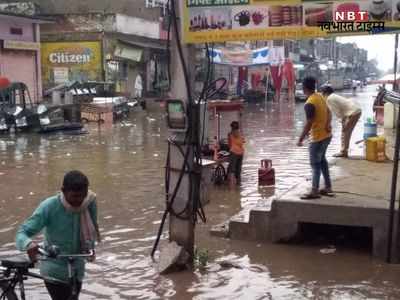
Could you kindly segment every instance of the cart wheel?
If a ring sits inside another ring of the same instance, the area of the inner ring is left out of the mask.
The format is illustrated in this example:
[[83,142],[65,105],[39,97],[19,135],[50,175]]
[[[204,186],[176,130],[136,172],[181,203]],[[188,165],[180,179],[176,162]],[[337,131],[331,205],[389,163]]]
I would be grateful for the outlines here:
[[212,177],[212,181],[213,181],[215,185],[219,185],[223,184],[226,179],[226,173],[225,169],[222,165],[218,165],[215,169]]
[[89,120],[86,118],[81,118],[81,122],[85,124],[89,123]]

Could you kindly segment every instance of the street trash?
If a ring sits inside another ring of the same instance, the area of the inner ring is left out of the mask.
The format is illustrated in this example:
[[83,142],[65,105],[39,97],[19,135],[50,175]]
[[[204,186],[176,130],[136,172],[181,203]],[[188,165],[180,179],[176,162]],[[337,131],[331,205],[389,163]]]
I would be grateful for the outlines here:
[[320,253],[325,254],[332,254],[336,252],[336,248],[334,247],[328,247],[330,248],[325,248],[320,250]]
[[220,268],[227,269],[233,269],[231,268],[238,269],[243,269],[243,267],[237,263],[236,262],[224,260],[225,261],[221,261],[217,263],[222,267]]

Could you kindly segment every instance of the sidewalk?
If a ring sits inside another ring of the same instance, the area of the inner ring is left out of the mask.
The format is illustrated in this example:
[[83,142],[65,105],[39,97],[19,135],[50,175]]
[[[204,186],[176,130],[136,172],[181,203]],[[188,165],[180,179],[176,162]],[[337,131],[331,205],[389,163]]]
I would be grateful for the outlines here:
[[393,163],[389,161],[381,163],[369,162],[360,158],[352,158],[348,159],[336,159],[330,163],[332,176],[333,188],[336,193],[335,197],[324,197],[314,200],[301,200],[300,196],[311,186],[310,178],[306,178],[302,183],[294,186],[282,194],[274,197],[270,206],[252,208],[250,211],[244,211],[231,218],[225,226],[217,226],[213,229],[212,233],[236,239],[279,242],[288,240],[297,234],[300,224],[305,223],[366,227],[371,229],[373,234],[373,255],[381,258],[385,258],[387,241],[388,212]]

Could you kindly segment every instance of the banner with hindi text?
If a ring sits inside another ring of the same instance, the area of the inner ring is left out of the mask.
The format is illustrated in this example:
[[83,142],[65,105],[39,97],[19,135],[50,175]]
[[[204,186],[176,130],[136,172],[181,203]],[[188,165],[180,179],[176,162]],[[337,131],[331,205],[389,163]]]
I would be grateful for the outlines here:
[[263,40],[295,39],[336,36],[374,34],[392,33],[400,31],[400,0],[372,0],[340,1],[296,0],[183,0],[183,22],[184,42],[191,43]]

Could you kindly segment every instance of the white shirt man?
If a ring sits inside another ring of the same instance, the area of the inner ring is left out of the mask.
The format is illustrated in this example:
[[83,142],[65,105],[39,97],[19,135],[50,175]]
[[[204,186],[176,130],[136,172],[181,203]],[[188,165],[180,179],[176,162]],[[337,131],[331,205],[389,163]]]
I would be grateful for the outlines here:
[[336,157],[348,157],[348,153],[351,136],[354,129],[357,123],[360,118],[362,111],[360,106],[355,102],[351,99],[346,98],[339,95],[335,94],[332,88],[327,86],[322,89],[322,93],[326,100],[328,106],[331,111],[341,120],[342,124],[342,137],[341,149],[340,153],[333,155]]
[[135,84],[134,86],[135,90],[135,94],[134,96],[138,98],[140,98],[142,97],[143,85],[142,78],[140,74],[138,75],[137,76],[135,80]]

